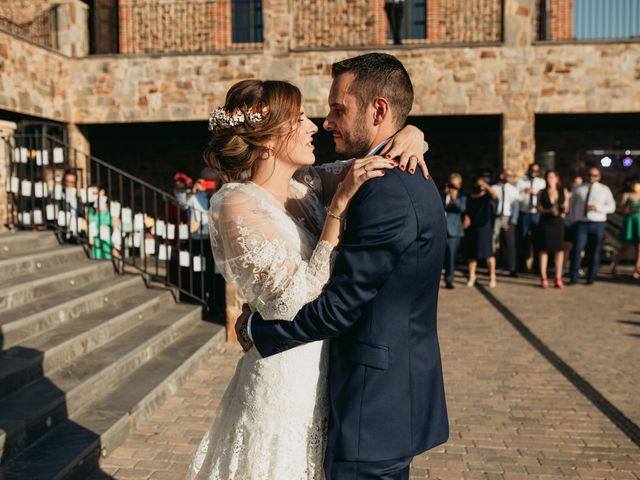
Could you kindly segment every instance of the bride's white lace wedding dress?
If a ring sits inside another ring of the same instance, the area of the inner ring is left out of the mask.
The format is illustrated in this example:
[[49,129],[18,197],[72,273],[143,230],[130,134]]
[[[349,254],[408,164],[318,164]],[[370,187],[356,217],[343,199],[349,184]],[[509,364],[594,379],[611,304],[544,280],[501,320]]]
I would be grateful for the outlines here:
[[[261,359],[255,348],[243,356],[218,408],[218,415],[200,443],[188,474],[188,479],[227,480],[299,480],[324,479],[323,464],[328,417],[327,356],[322,342],[314,342],[265,359]],[[334,250],[329,242],[317,241],[325,220],[325,208],[350,165],[350,161],[300,169],[290,183],[289,199],[285,210],[268,191],[251,182],[226,184],[212,197],[209,223],[214,257],[226,280],[235,284],[252,309],[268,319],[292,319],[302,306],[318,296],[329,278]]]

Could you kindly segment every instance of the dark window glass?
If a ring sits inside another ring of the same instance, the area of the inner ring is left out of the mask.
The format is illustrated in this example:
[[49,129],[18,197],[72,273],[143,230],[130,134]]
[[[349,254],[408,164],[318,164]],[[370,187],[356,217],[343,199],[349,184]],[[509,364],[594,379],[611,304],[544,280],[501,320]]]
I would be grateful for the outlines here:
[[262,8],[262,2],[259,0],[232,0],[232,43],[261,43],[263,39]]
[[426,22],[427,0],[405,0],[404,12],[403,16],[402,37],[408,39],[427,39]]

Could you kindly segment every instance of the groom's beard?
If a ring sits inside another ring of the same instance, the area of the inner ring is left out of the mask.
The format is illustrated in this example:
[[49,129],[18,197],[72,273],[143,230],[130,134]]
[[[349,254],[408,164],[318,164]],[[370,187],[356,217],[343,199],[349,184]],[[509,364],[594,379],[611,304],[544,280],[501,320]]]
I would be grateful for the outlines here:
[[336,153],[349,158],[362,158],[368,153],[371,147],[371,140],[365,126],[361,123],[357,123],[355,127],[350,131],[346,132],[346,131],[341,132],[343,144],[340,148],[336,144]]

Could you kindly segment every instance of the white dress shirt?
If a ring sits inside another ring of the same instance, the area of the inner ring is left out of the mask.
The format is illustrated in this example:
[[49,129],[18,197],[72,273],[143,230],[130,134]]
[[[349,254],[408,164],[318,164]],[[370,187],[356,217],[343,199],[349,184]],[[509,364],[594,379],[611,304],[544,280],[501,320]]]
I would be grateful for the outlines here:
[[[611,191],[607,186],[599,182],[591,184],[585,183],[578,186],[573,190],[570,200],[570,216],[574,222],[605,222],[607,219],[607,215],[615,212],[616,208],[615,200]],[[596,210],[585,212],[586,206],[588,196],[588,205],[596,206]],[[591,191],[588,190],[591,186]]]
[[[513,211],[518,208],[518,203],[520,199],[520,195],[518,189],[512,184],[507,182],[508,183],[497,183],[491,187],[497,195],[497,205],[496,214],[499,216],[512,216]],[[505,199],[503,201],[503,190]]]
[[[535,177],[532,179],[526,175],[517,182],[516,187],[519,193],[520,198],[519,207],[519,212],[530,213],[537,213],[536,204],[537,206],[537,194],[547,186],[545,180],[539,177]],[[530,188],[532,189],[532,193],[525,193],[525,189]]]

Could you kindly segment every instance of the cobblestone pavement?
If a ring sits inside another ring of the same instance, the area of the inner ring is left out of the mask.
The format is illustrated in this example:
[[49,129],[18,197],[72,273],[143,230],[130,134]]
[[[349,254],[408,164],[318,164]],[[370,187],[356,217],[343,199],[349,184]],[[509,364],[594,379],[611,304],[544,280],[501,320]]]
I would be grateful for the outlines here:
[[[499,480],[575,478],[580,479],[640,479],[640,447],[630,439],[637,441],[640,410],[640,291],[638,284],[603,281],[593,286],[578,285],[561,291],[538,289],[533,277],[515,279],[499,278],[498,288],[488,289],[480,277],[480,288],[466,288],[459,278],[456,290],[441,292],[439,323],[451,430],[450,440],[444,445],[416,458],[412,466],[411,479]],[[229,347],[201,368],[122,445],[101,461],[102,472],[116,479],[182,479],[198,442],[208,425],[240,354],[235,347]]]

